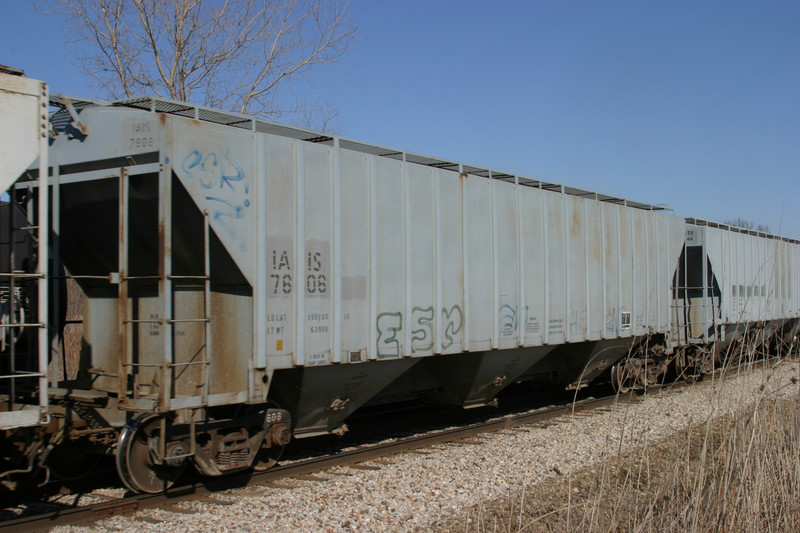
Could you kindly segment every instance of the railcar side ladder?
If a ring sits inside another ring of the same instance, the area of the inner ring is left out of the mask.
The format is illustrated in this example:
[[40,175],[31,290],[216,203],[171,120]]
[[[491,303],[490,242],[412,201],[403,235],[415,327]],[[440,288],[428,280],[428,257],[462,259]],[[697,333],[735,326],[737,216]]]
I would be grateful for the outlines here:
[[[158,274],[150,276],[128,276],[129,260],[128,173],[124,167],[120,173],[119,206],[119,260],[118,287],[118,309],[120,320],[120,365],[119,398],[139,399],[138,383],[139,369],[148,367],[159,369],[158,412],[164,412],[180,408],[194,408],[207,405],[209,392],[211,336],[210,321],[211,293],[210,278],[210,229],[207,211],[203,216],[203,275],[181,275],[172,273],[172,240],[171,177],[168,170],[161,169],[159,180],[159,244]],[[142,319],[134,319],[129,316],[129,281],[157,279],[160,310],[158,316]],[[149,324],[162,332],[163,357],[160,362],[133,362],[132,336],[135,324]],[[203,281],[203,316],[176,318],[174,307],[176,293],[173,281]],[[196,359],[190,356],[184,361],[177,361],[175,346],[175,325],[186,323],[203,323],[203,337],[202,356]],[[199,365],[204,368],[201,395],[183,399],[178,406],[172,401],[178,397],[173,390],[177,380],[174,374],[175,370]]]
[[[48,141],[46,112],[42,111],[39,145],[39,182],[18,183],[10,188],[7,218],[7,230],[3,236],[7,257],[0,271],[0,406],[0,430],[46,423],[49,419],[48,378],[49,345],[48,324],[48,285],[50,191],[48,186],[40,186],[42,177],[47,183],[48,169],[47,146]],[[16,247],[27,239],[31,239],[31,253],[20,261],[16,256]],[[17,344],[26,330],[37,332],[26,337],[29,343],[24,354],[18,353]],[[47,94],[46,85],[42,83],[40,99],[46,110]],[[25,260],[34,256],[37,262],[33,264]]]
[[673,283],[673,298],[671,306],[673,313],[673,332],[683,345],[698,343],[705,343],[720,339],[716,338],[722,333],[719,327],[720,295],[703,243],[696,243],[697,236],[691,230],[681,254]]

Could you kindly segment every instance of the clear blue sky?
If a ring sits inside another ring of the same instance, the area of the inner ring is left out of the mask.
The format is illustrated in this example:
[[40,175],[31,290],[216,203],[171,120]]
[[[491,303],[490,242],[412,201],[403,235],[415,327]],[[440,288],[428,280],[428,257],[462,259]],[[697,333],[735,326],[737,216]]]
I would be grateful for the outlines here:
[[[364,38],[345,59],[346,63],[328,66],[312,75],[313,87],[297,87],[306,99],[332,102],[341,108],[338,122],[345,137],[514,173],[650,203],[670,205],[677,215],[719,221],[740,217],[769,226],[772,232],[800,239],[800,1],[515,1],[357,0],[351,10]],[[96,96],[74,66],[58,17],[33,13],[25,0],[1,0],[0,63],[23,68],[29,76],[48,81],[52,91],[82,96]]]

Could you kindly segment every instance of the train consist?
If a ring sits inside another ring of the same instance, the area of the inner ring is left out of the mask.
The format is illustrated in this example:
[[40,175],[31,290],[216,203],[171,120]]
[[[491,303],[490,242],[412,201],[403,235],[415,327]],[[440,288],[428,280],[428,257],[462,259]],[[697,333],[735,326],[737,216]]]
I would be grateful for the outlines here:
[[468,407],[490,404],[502,389],[520,380],[544,379],[574,389],[610,372],[619,390],[648,386],[672,371],[695,378],[732,355],[756,345],[786,350],[797,334],[800,311],[800,241],[674,216],[665,208],[282,125],[251,117],[155,98],[107,102],[48,95],[44,83],[0,73],[0,117],[4,198],[1,216],[0,480],[7,487],[85,472],[96,455],[113,455],[123,484],[135,492],[163,491],[190,464],[208,477],[248,468],[268,468],[290,439],[344,431],[347,417],[362,405],[413,397],[432,403]]

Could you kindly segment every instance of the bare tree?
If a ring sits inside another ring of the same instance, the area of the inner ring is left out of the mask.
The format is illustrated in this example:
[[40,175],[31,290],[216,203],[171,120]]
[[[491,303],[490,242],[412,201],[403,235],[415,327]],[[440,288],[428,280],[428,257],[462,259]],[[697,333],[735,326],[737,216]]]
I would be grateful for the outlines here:
[[79,64],[100,87],[102,97],[114,99],[154,94],[158,96],[245,113],[278,118],[289,113],[300,113],[300,121],[329,122],[331,112],[318,104],[308,105],[296,99],[287,106],[285,93],[297,81],[309,81],[307,75],[315,66],[338,61],[357,40],[357,27],[348,20],[349,1],[329,0],[43,0],[55,11],[66,15],[76,48]]
[[760,232],[768,233],[769,229],[768,225],[756,224],[751,221],[738,217],[737,218],[731,219],[724,222],[727,225],[744,229],[753,230]]

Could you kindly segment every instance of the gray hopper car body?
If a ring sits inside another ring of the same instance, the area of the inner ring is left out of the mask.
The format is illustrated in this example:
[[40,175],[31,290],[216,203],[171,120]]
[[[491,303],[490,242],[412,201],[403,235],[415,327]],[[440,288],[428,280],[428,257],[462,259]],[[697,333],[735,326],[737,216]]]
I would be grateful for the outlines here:
[[[92,388],[117,392],[126,410],[161,412],[235,403],[263,402],[273,395],[282,407],[297,405],[296,435],[334,430],[349,413],[427,357],[440,357],[447,394],[467,405],[483,404],[558,345],[590,342],[602,353],[584,373],[585,360],[578,363],[569,383],[586,382],[615,362],[640,337],[655,333],[670,334],[671,282],[684,241],[684,221],[655,207],[602,200],[592,193],[569,194],[564,188],[456,165],[447,168],[437,160],[292,129],[293,136],[272,133],[270,123],[251,119],[232,125],[196,120],[211,111],[188,107],[186,116],[118,106],[88,106],[78,115],[84,135],[60,134],[50,150],[59,163],[60,257],[86,293],[84,350],[92,368],[106,370],[93,376]],[[463,352],[478,354],[465,360],[470,376],[456,376],[448,367],[460,367]],[[143,107],[176,105],[145,99]],[[235,121],[241,117],[219,114],[218,121]]]

